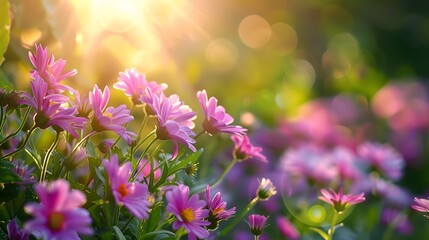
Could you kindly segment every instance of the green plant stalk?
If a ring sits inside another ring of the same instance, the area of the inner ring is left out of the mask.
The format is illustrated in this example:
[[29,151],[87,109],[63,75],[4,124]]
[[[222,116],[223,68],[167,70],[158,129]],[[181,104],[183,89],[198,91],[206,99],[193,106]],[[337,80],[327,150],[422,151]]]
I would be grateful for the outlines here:
[[336,226],[336,222],[338,218],[341,214],[343,212],[339,212],[335,211],[334,216],[332,221],[331,226],[328,231],[328,240],[332,240],[333,238],[334,233],[336,229],[335,226]]
[[138,167],[142,159],[143,159],[151,145],[156,142],[157,138],[156,138],[152,140],[147,146],[139,159],[136,164],[136,168],[133,173],[130,177],[130,180],[133,181],[134,181],[134,180],[138,174],[139,173],[141,172],[143,168],[139,170]]
[[15,154],[16,153],[23,149],[28,141],[30,136],[36,128],[34,125],[29,131],[23,143],[15,150],[14,151],[2,156],[0,156],[0,159],[3,159]]
[[59,141],[59,139],[60,133],[58,132],[56,136],[55,140],[50,147],[47,152],[44,158],[42,165],[42,169],[41,174],[39,180],[40,183],[44,181],[46,177],[46,174],[50,159],[50,157],[53,151],[56,147]]
[[217,237],[221,237],[224,236],[232,230],[235,226],[256,204],[259,200],[259,198],[257,195],[246,207],[237,217],[235,217],[233,221],[225,228],[221,231]]
[[[18,134],[22,129],[25,124],[25,123],[30,111],[30,107],[28,107],[22,120],[21,119],[21,123],[17,130],[13,133],[6,137],[0,141],[0,145],[1,145],[9,139],[14,136]],[[5,119],[4,123],[2,120],[2,125],[0,129],[3,129],[3,126],[6,121]],[[3,115],[2,118],[3,120]]]

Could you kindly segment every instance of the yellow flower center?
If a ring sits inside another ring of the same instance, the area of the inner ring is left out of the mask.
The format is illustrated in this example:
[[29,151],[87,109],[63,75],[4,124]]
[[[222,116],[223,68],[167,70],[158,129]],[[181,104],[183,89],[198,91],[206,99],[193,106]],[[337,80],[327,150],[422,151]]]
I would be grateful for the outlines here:
[[193,221],[195,218],[194,212],[193,212],[192,208],[187,208],[182,211],[181,211],[180,215],[183,220],[188,223]]
[[126,184],[124,183],[122,184],[121,184],[117,190],[120,194],[123,198],[124,197],[128,195],[129,193],[128,189],[126,188]]
[[105,116],[111,119],[113,117],[112,113],[108,112],[104,112],[103,115],[104,116]]
[[56,231],[60,230],[64,227],[65,219],[64,215],[61,213],[50,213],[48,217],[48,228],[54,231]]

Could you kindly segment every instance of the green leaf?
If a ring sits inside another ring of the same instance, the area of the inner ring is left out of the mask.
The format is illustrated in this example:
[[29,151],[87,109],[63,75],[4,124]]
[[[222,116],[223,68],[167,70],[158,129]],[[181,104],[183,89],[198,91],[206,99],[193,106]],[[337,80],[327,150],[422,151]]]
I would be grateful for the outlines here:
[[143,232],[151,232],[155,230],[159,225],[160,219],[161,219],[161,215],[162,205],[155,205],[152,210],[145,226],[145,231]]
[[15,183],[13,182],[21,181],[21,179],[12,169],[4,168],[0,168],[0,183]]
[[117,226],[113,226],[114,232],[115,230],[116,235],[119,240],[126,240],[126,239],[122,232]]
[[10,38],[10,25],[11,23],[9,13],[9,2],[6,0],[0,0],[0,66],[4,59],[4,54],[6,51],[8,47]]
[[197,161],[204,151],[202,148],[196,152],[189,155],[183,159],[179,161],[176,165],[171,168],[170,169],[169,175],[171,175],[182,169],[187,168],[185,167],[189,164],[195,163],[193,162]]
[[328,240],[329,238],[328,234],[322,230],[318,228],[312,227],[310,227],[310,229],[318,233],[324,240]]
[[[14,90],[15,88],[11,81],[8,78],[3,72],[3,71],[0,70],[0,88],[7,90]],[[0,66],[3,58],[2,56],[4,55],[0,55]],[[0,44],[1,46],[1,41]],[[0,37],[1,39],[1,35]]]
[[138,238],[141,239],[147,239],[149,237],[163,235],[165,235],[165,237],[160,239],[163,239],[168,238],[176,235],[172,232],[167,230],[157,230],[159,231],[150,232],[143,235]]
[[168,166],[166,162],[162,163],[162,174],[161,176],[153,188],[150,188],[150,191],[153,192],[160,186],[165,182],[169,175],[169,171]]

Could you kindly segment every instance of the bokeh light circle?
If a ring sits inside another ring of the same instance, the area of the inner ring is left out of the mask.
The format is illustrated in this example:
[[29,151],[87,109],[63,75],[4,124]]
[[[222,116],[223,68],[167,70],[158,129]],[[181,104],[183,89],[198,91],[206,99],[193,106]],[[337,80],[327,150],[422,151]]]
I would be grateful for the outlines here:
[[267,20],[260,16],[256,15],[251,15],[246,17],[240,22],[239,26],[239,30],[238,30],[240,38],[244,44],[251,48],[259,48],[265,45],[269,41],[272,32],[271,27]]

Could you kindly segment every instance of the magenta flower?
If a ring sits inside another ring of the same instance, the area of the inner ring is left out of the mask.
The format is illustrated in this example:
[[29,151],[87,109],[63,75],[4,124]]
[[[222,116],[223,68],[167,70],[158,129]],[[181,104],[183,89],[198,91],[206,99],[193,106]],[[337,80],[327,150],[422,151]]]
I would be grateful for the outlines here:
[[257,236],[261,235],[264,228],[267,220],[269,218],[262,215],[255,214],[251,214],[248,218],[248,223],[250,228],[253,235]]
[[48,56],[47,48],[44,48],[40,45],[35,44],[36,52],[35,54],[29,52],[29,58],[31,62],[35,69],[30,71],[30,75],[32,79],[36,79],[38,77],[42,78],[43,80],[47,82],[49,89],[56,93],[62,92],[65,90],[73,90],[69,87],[59,83],[61,81],[69,77],[76,75],[77,71],[74,69],[63,73],[63,71],[66,61],[62,59],[55,60],[53,55]]
[[133,215],[140,220],[148,218],[148,213],[150,208],[150,204],[147,199],[148,197],[148,189],[147,185],[142,183],[136,182],[130,183],[128,181],[132,173],[131,162],[127,162],[120,166],[119,167],[118,158],[115,153],[109,160],[105,159],[103,161],[103,165],[106,171],[109,178],[109,184],[115,201],[117,205],[123,204],[131,213]]
[[403,159],[399,153],[389,145],[383,145],[378,143],[374,143],[366,142],[357,147],[357,151],[358,155],[363,162],[374,168],[382,174],[388,177],[393,180],[399,180],[402,176],[402,171],[404,167],[405,163]]
[[20,103],[33,107],[36,111],[34,118],[35,126],[40,128],[45,129],[51,126],[58,132],[60,132],[64,130],[70,133],[73,137],[78,138],[79,134],[75,131],[78,129],[82,129],[84,123],[88,120],[84,118],[75,116],[77,112],[76,107],[67,108],[65,109],[60,106],[64,103],[67,102],[68,98],[60,94],[48,94],[48,84],[45,82],[37,75],[36,78],[31,81],[31,87],[33,94],[33,96],[27,93],[23,93],[23,98]]
[[90,226],[92,221],[88,211],[83,208],[79,208],[87,201],[85,196],[80,190],[71,190],[68,182],[64,180],[60,179],[50,183],[36,184],[34,188],[40,200],[40,204],[34,203],[30,203],[25,205],[24,209],[26,213],[34,216],[34,219],[27,221],[24,225],[24,229],[32,234],[37,238],[50,239],[80,239],[78,234],[90,235],[94,233]]
[[107,130],[110,130],[116,133],[126,140],[127,144],[131,144],[135,135],[134,133],[127,131],[124,125],[134,119],[130,114],[130,112],[125,105],[121,105],[117,108],[111,107],[106,108],[108,102],[110,97],[110,91],[108,87],[105,87],[103,92],[99,89],[97,85],[94,85],[93,91],[89,92],[89,101],[93,108],[94,113],[94,117],[92,121],[91,125],[94,131],[99,132]]
[[241,126],[235,125],[230,125],[234,119],[230,115],[226,113],[224,107],[217,105],[217,100],[215,97],[207,98],[207,94],[205,90],[197,92],[197,97],[205,115],[205,119],[203,123],[203,130],[210,134],[214,134],[220,132],[236,135],[243,135],[247,130]]
[[320,190],[323,196],[320,196],[319,199],[328,203],[332,205],[337,212],[342,212],[348,207],[362,202],[365,201],[364,193],[362,193],[355,195],[351,195],[343,194],[343,190],[340,186],[339,192],[337,194],[334,190],[330,189],[331,192],[328,191],[324,189]]
[[254,158],[260,160],[261,162],[268,163],[268,162],[265,156],[261,154],[262,148],[253,146],[250,142],[250,141],[247,135],[241,135],[243,136],[236,135],[232,135],[231,138],[235,145],[233,152],[235,157],[241,161],[242,161],[246,160],[250,158]]
[[[139,163],[137,179],[138,181],[142,181],[146,179],[148,181],[149,181],[151,172],[152,172],[152,168],[151,163],[146,160],[147,159],[141,159],[143,160]],[[153,172],[153,181],[156,182],[161,176],[161,170],[162,169],[158,168],[158,164],[155,160],[153,163],[154,170],[155,169]]]
[[172,158],[173,159],[178,155],[178,142],[186,146],[190,149],[195,152],[196,148],[192,145],[196,141],[190,137],[196,134],[191,130],[195,125],[193,121],[196,117],[196,113],[191,110],[189,106],[183,104],[179,99],[177,95],[173,95],[168,98],[162,93],[158,95],[152,94],[150,90],[146,92],[151,96],[152,101],[149,105],[155,114],[158,120],[158,124],[156,132],[158,139],[165,140],[169,139],[173,141],[174,147]]
[[206,208],[209,210],[209,215],[207,219],[211,224],[206,227],[210,230],[215,230],[218,226],[220,221],[226,220],[233,216],[235,213],[235,207],[228,209],[226,209],[227,202],[222,202],[222,196],[220,192],[218,192],[211,198],[210,190],[210,186],[208,185],[207,184],[206,189],[205,196],[207,204]]
[[276,223],[281,234],[287,239],[296,240],[300,238],[300,234],[299,232],[293,224],[287,218],[278,216],[276,219]]
[[[429,213],[429,201],[428,199],[420,198],[415,197],[414,200],[416,204],[412,205],[411,207],[416,210],[425,213]],[[425,215],[427,214],[423,215],[423,216],[429,219],[429,215]]]
[[120,72],[118,82],[113,85],[114,88],[124,91],[126,96],[129,96],[134,104],[138,104],[147,103],[145,100],[147,99],[145,90],[148,88],[150,89],[152,93],[158,94],[167,88],[167,84],[159,84],[153,81],[148,82],[145,77],[145,74],[138,73],[136,69],[132,68],[130,69],[126,69],[125,72]]
[[166,193],[166,197],[168,204],[166,210],[176,216],[177,220],[173,224],[173,229],[177,230],[183,227],[187,230],[188,234],[188,239],[203,239],[209,237],[209,232],[203,227],[210,225],[210,222],[203,220],[208,217],[209,211],[208,209],[202,209],[206,206],[206,202],[198,199],[198,195],[193,195],[189,198],[189,188],[184,185],[179,185],[172,190]]
[[14,166],[13,171],[21,178],[21,182],[17,182],[17,184],[22,184],[24,185],[34,183],[36,182],[36,179],[32,176],[33,170],[34,172],[34,167],[30,167],[27,165],[26,165],[24,161],[20,160],[13,160],[12,163]]

